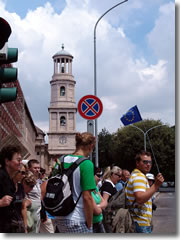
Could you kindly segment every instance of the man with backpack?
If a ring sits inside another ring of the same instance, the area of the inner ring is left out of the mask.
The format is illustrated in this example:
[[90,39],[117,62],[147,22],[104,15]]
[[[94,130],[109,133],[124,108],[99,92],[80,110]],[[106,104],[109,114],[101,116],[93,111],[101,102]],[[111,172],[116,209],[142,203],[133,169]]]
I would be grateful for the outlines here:
[[[93,208],[93,200],[90,192],[96,188],[94,177],[94,167],[92,162],[88,158],[90,154],[93,150],[95,145],[95,137],[91,134],[86,132],[81,134],[79,133],[76,134],[76,150],[72,155],[68,155],[63,158],[63,168],[69,170],[73,164],[83,158],[84,159],[75,169],[72,174],[72,182],[73,186],[72,189],[72,193],[75,204],[75,208],[67,215],[65,213],[67,209],[63,209],[63,215],[56,215],[56,220],[55,220],[57,228],[60,233],[92,233]],[[48,190],[48,182],[47,184],[47,188]],[[46,196],[48,194],[46,190]],[[71,207],[69,203],[69,208]]]
[[163,183],[164,179],[161,173],[160,173],[156,176],[154,184],[150,187],[148,181],[148,180],[145,175],[150,172],[152,165],[152,161],[150,152],[142,151],[136,155],[135,159],[136,163],[136,167],[131,174],[131,175],[126,186],[125,190],[127,202],[127,206],[135,223],[136,231],[138,233],[151,233],[152,231],[151,223],[152,215],[152,201],[151,199],[153,195],[158,189],[162,183]]

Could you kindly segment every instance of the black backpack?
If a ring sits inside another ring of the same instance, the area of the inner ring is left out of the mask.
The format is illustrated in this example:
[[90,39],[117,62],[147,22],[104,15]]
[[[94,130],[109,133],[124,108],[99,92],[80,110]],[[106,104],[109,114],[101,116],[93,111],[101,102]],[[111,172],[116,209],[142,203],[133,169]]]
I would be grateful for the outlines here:
[[45,196],[43,200],[43,204],[47,212],[53,216],[66,216],[72,212],[73,211],[81,196],[82,192],[81,193],[76,202],[74,202],[73,195],[72,190],[73,192],[73,172],[83,161],[88,160],[87,158],[83,157],[82,157],[77,160],[67,169],[64,168],[64,159],[65,155],[60,158],[61,164],[61,169],[57,175],[50,178],[47,183]]

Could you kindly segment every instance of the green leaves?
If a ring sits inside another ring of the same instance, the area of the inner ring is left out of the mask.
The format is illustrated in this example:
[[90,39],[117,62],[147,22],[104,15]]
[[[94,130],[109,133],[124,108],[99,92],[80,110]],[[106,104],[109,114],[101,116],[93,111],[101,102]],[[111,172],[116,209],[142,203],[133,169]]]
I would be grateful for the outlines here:
[[[105,167],[113,164],[121,167],[122,168],[126,168],[131,171],[134,169],[135,165],[134,159],[137,152],[144,149],[144,133],[130,125],[129,126],[118,129],[115,133],[111,134],[106,129],[102,129],[102,130],[99,134],[99,161],[100,167]],[[141,129],[145,132],[151,128],[155,126],[162,125],[159,127],[155,128],[148,132],[146,139],[146,143],[147,151],[150,151],[152,153],[152,148],[160,170],[163,174],[167,182],[168,181],[175,181],[175,127],[171,127],[163,124],[160,120],[151,120],[147,119],[142,121],[135,124],[134,125]],[[152,171],[156,176],[157,172],[156,166],[154,163],[153,154],[152,154],[153,164],[151,173]]]

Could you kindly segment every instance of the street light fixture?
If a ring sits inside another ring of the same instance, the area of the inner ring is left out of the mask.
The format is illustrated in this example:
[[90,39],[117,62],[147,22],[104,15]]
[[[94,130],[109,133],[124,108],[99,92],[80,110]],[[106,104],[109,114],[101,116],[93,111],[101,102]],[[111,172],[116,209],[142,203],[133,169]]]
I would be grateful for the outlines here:
[[145,132],[140,128],[134,125],[129,125],[133,127],[134,127],[139,130],[144,134],[144,149],[146,152],[146,136],[148,132],[155,128],[164,126],[166,125],[158,125],[153,127],[149,129]]
[[[97,25],[102,18],[110,11],[116,7],[128,1],[129,0],[125,0],[115,5],[109,9],[102,15],[101,16],[97,21],[94,28],[94,95],[97,96],[97,86],[96,81],[97,83],[96,68],[96,29]],[[99,163],[98,165],[98,122],[96,117],[95,122],[95,130],[96,144],[95,148],[96,152],[95,162],[95,166],[98,167]]]
[[164,126],[166,125],[158,125],[153,127],[149,129],[145,132],[141,129],[138,127],[134,125],[129,125],[136,128],[141,131],[144,135],[144,149],[146,152],[146,136],[148,133],[150,131],[155,128]]
[[[144,134],[144,149],[146,152],[146,136],[148,133],[150,131],[155,128],[165,126],[167,125],[158,125],[153,127],[149,129],[145,132],[141,129],[138,127],[134,125],[129,125],[133,127],[134,127],[139,130]],[[151,145],[149,141],[149,145],[150,144],[154,159],[158,172],[159,173],[160,172],[159,169],[155,156]],[[149,139],[149,136],[148,137]]]

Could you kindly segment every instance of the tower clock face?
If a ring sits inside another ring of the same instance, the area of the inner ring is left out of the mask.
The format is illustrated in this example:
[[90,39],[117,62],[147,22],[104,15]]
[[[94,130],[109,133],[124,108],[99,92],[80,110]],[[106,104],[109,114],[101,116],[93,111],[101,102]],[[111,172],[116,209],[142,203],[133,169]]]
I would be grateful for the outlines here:
[[59,143],[63,144],[67,143],[67,137],[65,136],[60,136],[59,139]]

